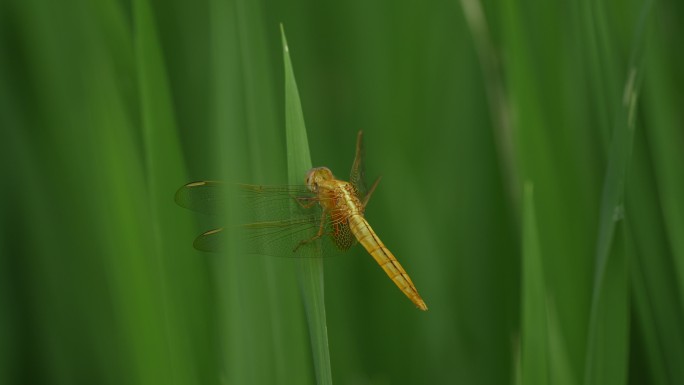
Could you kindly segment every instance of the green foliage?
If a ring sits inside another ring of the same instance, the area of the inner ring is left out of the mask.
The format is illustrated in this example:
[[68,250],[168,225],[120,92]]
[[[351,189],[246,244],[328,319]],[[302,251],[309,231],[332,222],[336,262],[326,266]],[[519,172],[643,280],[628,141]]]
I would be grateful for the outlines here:
[[522,337],[520,350],[521,374],[521,384],[548,384],[550,379],[549,368],[549,333],[547,325],[547,316],[548,312],[546,304],[547,298],[546,285],[539,245],[538,233],[534,203],[533,186],[529,183],[524,186],[523,204],[522,245],[522,285],[521,298],[522,302],[521,333]]
[[[530,384],[677,384],[684,375],[684,178],[683,54],[676,39],[684,34],[684,7],[676,0],[547,2],[501,0],[437,2],[351,0],[346,2],[213,0],[187,2],[178,0],[88,1],[7,0],[0,2],[0,161],[4,183],[0,193],[0,383],[197,384],[403,384]],[[245,256],[238,236],[224,254],[208,255],[192,250],[192,239],[202,230],[220,226],[243,212],[239,196],[228,195],[227,210],[213,218],[197,216],[174,205],[173,192],[187,181],[209,179],[265,184],[301,184],[309,165],[329,167],[340,179],[348,179],[359,129],[365,130],[367,179],[383,176],[365,215],[408,272],[431,310],[420,313],[396,288],[364,250],[356,246],[344,257],[304,260]],[[287,26],[292,56],[281,54],[280,22]]]
[[[316,250],[306,251],[318,255],[311,255],[299,262],[300,282],[310,335],[314,365],[318,384],[332,384],[332,378],[327,330],[324,294],[323,263],[320,247]],[[281,29],[285,75],[285,121],[288,167],[288,181],[292,184],[301,184],[301,177],[312,167],[305,124],[298,89],[296,83],[284,29],[281,24]]]

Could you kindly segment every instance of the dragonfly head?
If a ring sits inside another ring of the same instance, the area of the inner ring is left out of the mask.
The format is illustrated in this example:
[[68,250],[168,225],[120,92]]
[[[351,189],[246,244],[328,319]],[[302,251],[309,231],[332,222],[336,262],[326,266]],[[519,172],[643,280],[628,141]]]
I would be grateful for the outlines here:
[[310,191],[314,192],[314,193],[318,192],[318,184],[323,181],[335,179],[330,169],[326,167],[317,167],[312,169],[308,171],[306,179],[306,185]]

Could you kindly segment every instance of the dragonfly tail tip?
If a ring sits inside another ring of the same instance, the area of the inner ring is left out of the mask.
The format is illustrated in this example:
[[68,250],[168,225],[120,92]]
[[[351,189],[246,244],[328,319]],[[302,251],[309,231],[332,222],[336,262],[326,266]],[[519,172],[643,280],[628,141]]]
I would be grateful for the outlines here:
[[423,311],[427,311],[428,309],[428,308],[424,301],[421,300],[417,305],[418,308]]

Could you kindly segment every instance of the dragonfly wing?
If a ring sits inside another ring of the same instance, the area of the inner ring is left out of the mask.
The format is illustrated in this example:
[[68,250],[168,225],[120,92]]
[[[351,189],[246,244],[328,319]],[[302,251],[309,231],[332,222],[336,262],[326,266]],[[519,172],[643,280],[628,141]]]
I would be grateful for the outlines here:
[[187,184],[183,186],[176,192],[175,199],[176,203],[180,206],[204,214],[218,214],[225,205],[226,196],[226,183],[215,181],[199,181]]
[[[298,223],[293,221],[270,221],[268,222],[251,223],[242,226],[217,228],[206,232],[198,236],[193,243],[193,247],[199,251],[217,253],[227,251],[230,241],[243,242],[242,248],[245,253],[272,256],[297,258],[314,254],[306,252],[320,246],[318,242],[329,241],[323,239],[304,244],[295,250],[300,240],[310,239],[315,235],[318,224],[311,221],[302,221]],[[234,231],[239,236],[229,239],[229,231]]]
[[342,251],[346,251],[347,250],[356,243],[356,239],[351,230],[345,215],[342,213],[337,213],[333,211],[330,216],[330,222],[328,226],[328,231],[336,248]]
[[[323,215],[322,208],[317,197],[304,186],[271,186],[242,184],[233,186],[239,202],[241,211],[246,216],[238,218],[225,210],[227,199],[230,195],[229,184],[214,181],[192,182],[180,188],[176,194],[176,202],[181,206],[201,213],[218,215],[225,214],[228,225],[204,233],[196,238],[193,245],[197,250],[209,252],[226,251],[229,241],[237,241],[242,243],[241,247],[246,253],[282,257],[296,257],[331,256],[349,248],[354,241],[343,236],[351,234],[346,223],[340,224],[332,222],[329,215]],[[321,218],[324,218],[322,237],[316,237],[321,229]]]
[[369,189],[366,184],[365,173],[365,148],[363,144],[363,132],[359,131],[357,138],[356,153],[350,176],[350,183],[354,186],[361,201],[364,207],[368,202],[372,194],[380,181],[381,177],[377,178]]
[[193,243],[194,248],[200,251],[208,252],[212,252],[216,253],[225,250],[226,240],[226,236],[227,234],[223,227],[217,229],[211,230],[204,233],[197,237]]
[[[290,214],[290,218],[277,220],[273,220],[273,216],[264,213],[263,219],[242,226],[248,252],[254,254],[293,258],[307,258],[328,257],[340,254],[345,251],[353,244],[353,240],[346,240],[338,234],[347,234],[354,238],[346,223],[340,226],[330,220],[330,215],[323,215],[322,210],[319,204],[306,208],[296,204]],[[323,217],[323,225],[320,224]]]
[[357,190],[360,198],[363,202],[367,191],[365,180],[365,149],[363,143],[363,131],[359,131],[358,135],[357,135],[356,152],[354,161],[350,175],[350,182]]

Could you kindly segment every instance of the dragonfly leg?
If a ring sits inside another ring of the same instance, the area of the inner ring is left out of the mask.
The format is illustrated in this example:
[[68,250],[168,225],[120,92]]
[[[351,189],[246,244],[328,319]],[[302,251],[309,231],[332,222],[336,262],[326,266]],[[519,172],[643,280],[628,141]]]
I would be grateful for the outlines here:
[[293,250],[293,252],[295,252],[303,245],[307,244],[316,240],[322,237],[324,233],[326,212],[324,209],[322,212],[319,229],[316,235],[308,239],[301,240]]
[[308,209],[314,206],[317,202],[316,198],[312,197],[297,197],[293,195],[290,196],[303,208]]
[[371,187],[368,191],[362,203],[364,208],[366,208],[365,207],[369,201],[371,196],[375,190],[379,183],[382,177],[381,176],[377,178]]

